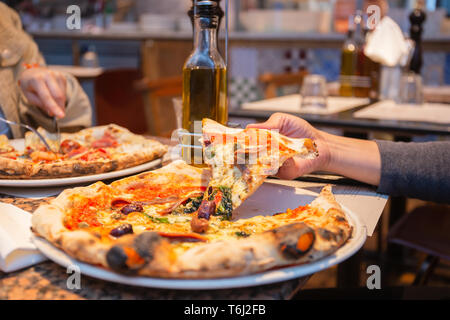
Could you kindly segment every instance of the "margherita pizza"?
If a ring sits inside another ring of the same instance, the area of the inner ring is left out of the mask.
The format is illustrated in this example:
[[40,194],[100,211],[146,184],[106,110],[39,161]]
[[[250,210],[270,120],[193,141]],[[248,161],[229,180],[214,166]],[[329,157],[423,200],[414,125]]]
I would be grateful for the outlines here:
[[[155,159],[162,156],[167,150],[167,146],[153,140],[132,133],[126,129],[116,125],[99,126],[85,129],[75,133],[62,133],[60,147],[54,140],[46,139],[53,151],[48,150],[36,134],[30,131],[25,134],[25,149],[20,151],[15,149],[4,135],[0,137],[0,179],[37,179],[70,177],[95,174],[118,170],[135,166]],[[40,127],[39,132],[45,137],[49,137],[50,134]]]
[[[246,219],[213,213],[209,218],[209,227],[202,232],[194,229],[191,223],[207,193],[211,175],[210,169],[193,167],[180,160],[159,169],[115,181],[109,185],[99,182],[86,187],[80,187],[66,190],[48,204],[40,206],[32,215],[32,230],[76,259],[125,274],[170,278],[211,278],[244,275],[283,266],[311,262],[333,253],[351,236],[352,228],[339,204],[335,200],[331,192],[331,187],[327,186],[311,204],[290,209],[268,216],[259,215]],[[214,197],[216,206],[225,205],[219,197]]]

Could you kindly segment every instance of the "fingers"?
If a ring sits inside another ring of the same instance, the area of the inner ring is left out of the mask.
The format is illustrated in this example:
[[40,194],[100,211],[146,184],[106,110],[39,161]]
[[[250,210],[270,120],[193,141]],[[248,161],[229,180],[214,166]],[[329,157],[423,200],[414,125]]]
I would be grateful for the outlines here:
[[297,138],[312,137],[314,129],[304,120],[298,117],[289,114],[279,113],[273,113],[270,117],[266,122],[254,124],[249,124],[246,128],[274,129],[278,130],[279,133],[285,135],[289,137]]
[[66,102],[65,87],[59,79],[55,77],[50,76],[45,78],[45,81],[48,89],[52,97],[61,110],[62,112],[64,108]]
[[313,171],[314,165],[313,161],[294,157],[289,159],[285,161],[281,167],[280,167],[276,176],[282,179],[291,180]]
[[284,115],[285,114],[277,113],[273,113],[269,118],[269,119],[262,123],[258,123],[252,124],[247,125],[247,128],[251,128],[270,129],[281,129],[282,123],[282,119]]
[[34,85],[33,86],[34,92],[38,97],[40,101],[38,105],[46,111],[51,116],[55,116],[59,118],[64,117],[64,113],[60,105],[56,102],[51,93],[47,85],[47,81],[42,81],[36,80],[38,81],[33,81]]
[[294,179],[300,176],[299,171],[300,171],[297,165],[295,160],[293,158],[289,158],[291,159],[286,160],[281,167],[280,167],[276,176],[280,178],[280,179],[284,179],[289,180]]
[[30,103],[42,109],[50,115],[48,116],[55,116],[62,119],[65,115],[64,109],[66,102],[66,81],[64,76],[58,72],[54,72],[44,68],[37,68],[24,71],[19,82],[23,93]]
[[28,91],[24,91],[24,94],[30,104],[38,106],[40,106],[41,102],[40,98],[34,93],[32,91],[26,90]]

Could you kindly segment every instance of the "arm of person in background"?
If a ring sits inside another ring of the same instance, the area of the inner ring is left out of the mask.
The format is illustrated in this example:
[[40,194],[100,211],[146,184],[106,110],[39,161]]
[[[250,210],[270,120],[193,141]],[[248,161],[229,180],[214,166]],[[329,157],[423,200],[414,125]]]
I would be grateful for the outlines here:
[[13,57],[14,63],[12,72],[14,79],[9,80],[20,84],[20,98],[19,105],[1,105],[5,109],[19,109],[14,112],[3,110],[7,114],[12,115],[18,111],[19,120],[35,127],[41,126],[48,130],[52,130],[53,126],[51,117],[55,116],[59,119],[59,125],[62,131],[72,131],[91,126],[92,122],[91,117],[92,113],[89,99],[76,79],[70,74],[51,70],[46,67],[45,61],[40,53],[37,45],[29,35],[23,30],[19,15],[15,11],[4,4],[0,2],[0,18],[2,19],[1,36],[8,40],[6,44],[13,56],[17,55],[17,59]]
[[270,129],[275,129],[286,136],[298,138],[312,138],[316,143],[320,154],[315,160],[307,160],[294,157],[286,161],[279,171],[277,176],[283,179],[292,179],[314,171],[325,171],[348,177],[371,185],[378,186],[378,192],[397,196],[404,196],[439,202],[450,202],[450,142],[406,143],[383,141],[375,141],[356,139],[333,135],[317,129],[302,119],[288,114],[274,113],[265,123],[252,124],[247,127]]
[[20,74],[19,83],[22,92],[30,104],[38,107],[52,117],[55,116],[60,119],[65,117],[66,95],[66,77],[61,73],[56,71],[52,71],[47,68],[34,66],[35,67],[28,67]]
[[19,81],[22,93],[22,103],[19,107],[20,116],[23,121],[29,123],[34,126],[41,126],[50,130],[53,126],[51,117],[56,116],[59,120],[60,130],[73,132],[92,125],[92,112],[89,100],[87,96],[76,79],[72,75],[42,67],[26,69],[20,76]]

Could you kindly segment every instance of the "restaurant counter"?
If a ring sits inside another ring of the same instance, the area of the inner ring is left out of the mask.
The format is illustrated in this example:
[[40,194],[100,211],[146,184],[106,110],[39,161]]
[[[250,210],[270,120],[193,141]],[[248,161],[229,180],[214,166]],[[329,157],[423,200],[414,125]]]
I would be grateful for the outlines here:
[[[346,38],[346,34],[334,33],[308,33],[286,32],[268,32],[264,33],[258,32],[236,31],[230,31],[229,36],[230,44],[239,43],[253,44],[260,42],[266,44],[272,42],[276,44],[301,45],[308,47],[319,47],[317,48],[329,47],[340,48]],[[150,40],[173,41],[192,41],[192,32],[188,31],[177,31],[155,32],[142,31],[124,32],[111,31],[107,30],[96,32],[68,31],[29,31],[34,38],[84,40],[119,40],[142,41]],[[441,35],[424,37],[423,42],[423,50],[429,50],[450,51],[450,35],[442,34]],[[221,38],[224,38],[224,32],[221,32]]]

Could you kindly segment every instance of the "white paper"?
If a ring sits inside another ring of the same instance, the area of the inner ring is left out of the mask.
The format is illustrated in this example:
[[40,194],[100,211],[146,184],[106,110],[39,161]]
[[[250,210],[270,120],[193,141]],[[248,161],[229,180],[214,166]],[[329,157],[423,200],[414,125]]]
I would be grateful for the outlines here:
[[331,96],[327,98],[327,108],[313,108],[309,107],[305,108],[301,108],[301,95],[297,94],[293,95],[290,95],[246,103],[242,104],[242,109],[245,110],[271,111],[276,112],[290,112],[297,113],[320,114],[324,115],[337,113],[370,103],[369,99],[363,98],[357,98],[337,97]]
[[[372,189],[361,186],[333,185],[332,191],[338,203],[349,209],[357,215],[366,227],[368,236],[372,236],[381,215],[388,200],[388,195],[384,195],[374,192]],[[268,179],[268,182],[277,184],[288,185],[293,187],[300,188],[309,192],[310,198],[307,193],[305,199],[305,204],[312,202],[318,194],[325,184],[323,183],[295,181]],[[275,196],[273,202],[277,202]],[[287,204],[279,204],[282,206]],[[297,204],[298,208],[301,204]]]
[[411,48],[410,46],[404,37],[402,31],[395,21],[393,21],[390,17],[386,16],[380,22],[372,33],[368,37],[364,52],[369,58],[386,66],[393,67],[399,65],[405,65]]
[[420,105],[397,104],[391,100],[386,100],[374,104],[354,113],[354,118],[367,118],[371,119],[394,120],[405,121],[426,122],[444,124],[450,124],[450,105],[446,104],[427,103]]
[[46,260],[46,258],[41,254],[39,252],[31,241],[31,214],[10,204],[0,203],[0,269],[4,272],[12,272]]

